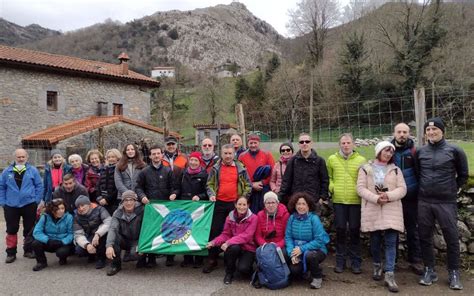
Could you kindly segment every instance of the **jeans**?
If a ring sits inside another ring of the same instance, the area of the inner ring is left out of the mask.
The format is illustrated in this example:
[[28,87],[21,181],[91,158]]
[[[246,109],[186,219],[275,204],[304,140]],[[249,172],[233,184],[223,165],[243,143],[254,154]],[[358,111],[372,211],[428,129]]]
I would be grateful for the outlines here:
[[454,203],[427,203],[423,201],[419,201],[418,206],[418,215],[420,242],[421,246],[423,262],[425,266],[433,268],[435,264],[435,259],[433,251],[433,232],[435,225],[435,220],[439,223],[445,240],[447,245],[447,264],[449,270],[458,270],[460,267],[460,252],[459,237],[457,225],[457,205]]
[[392,229],[382,230],[370,232],[370,247],[374,263],[382,263],[381,257],[382,239],[384,240],[385,256],[385,261],[384,272],[393,272],[395,268],[396,250],[396,244],[398,236],[398,231]]
[[[336,236],[336,264],[344,266],[347,254],[351,260],[353,266],[360,267],[362,259],[361,258],[360,232],[361,210],[361,205],[348,205],[335,203],[334,205]],[[347,243],[347,226],[349,229],[349,243]]]
[[224,254],[224,262],[225,266],[226,274],[233,274],[237,269],[241,274],[250,275],[253,271],[253,264],[255,260],[255,253],[241,249],[240,245],[229,245]]

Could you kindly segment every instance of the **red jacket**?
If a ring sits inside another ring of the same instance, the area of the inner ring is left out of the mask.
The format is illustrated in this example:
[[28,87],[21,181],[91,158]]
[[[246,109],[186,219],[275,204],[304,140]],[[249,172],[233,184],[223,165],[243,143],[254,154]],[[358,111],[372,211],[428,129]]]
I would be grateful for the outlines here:
[[254,252],[256,251],[256,246],[254,240],[254,236],[257,225],[257,216],[253,214],[249,209],[246,216],[238,224],[234,216],[234,211],[231,211],[225,221],[224,229],[220,235],[213,240],[214,246],[219,246],[225,243],[229,245],[241,245],[242,249],[247,251]]
[[[272,242],[276,244],[281,248],[284,249],[285,243],[285,233],[287,222],[289,218],[289,213],[287,209],[281,202],[278,206],[276,215],[272,218],[268,217],[265,209],[261,210],[257,215],[258,219],[257,228],[255,234],[255,240],[258,246],[260,246],[266,243]],[[268,239],[264,239],[271,231],[275,230],[276,232],[275,237]]]
[[[251,181],[254,182],[253,177],[254,173],[259,166],[269,165],[272,170],[275,164],[272,154],[269,152],[259,150],[255,157],[251,155],[250,150],[245,151],[239,156],[239,160],[244,164],[246,168]],[[263,184],[268,185],[270,181],[270,175],[268,178],[264,179]]]

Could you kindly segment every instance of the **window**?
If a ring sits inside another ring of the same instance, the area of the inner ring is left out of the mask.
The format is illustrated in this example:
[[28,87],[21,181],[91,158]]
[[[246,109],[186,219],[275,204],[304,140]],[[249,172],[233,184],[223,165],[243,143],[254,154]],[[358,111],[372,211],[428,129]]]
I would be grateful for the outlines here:
[[47,91],[46,97],[47,103],[47,110],[50,111],[57,111],[58,109],[58,92],[54,91]]
[[113,115],[123,115],[123,104],[118,104],[114,103],[113,106]]

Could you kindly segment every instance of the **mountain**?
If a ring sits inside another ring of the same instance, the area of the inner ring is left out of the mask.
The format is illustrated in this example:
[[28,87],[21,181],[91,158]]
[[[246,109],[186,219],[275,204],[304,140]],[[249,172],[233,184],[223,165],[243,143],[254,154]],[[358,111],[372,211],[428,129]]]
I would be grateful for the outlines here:
[[8,21],[0,17],[0,44],[3,44],[12,46],[16,46],[23,43],[32,42],[43,39],[47,37],[61,35],[60,31],[49,30],[51,29],[44,28],[36,24],[33,24],[23,27]]
[[154,66],[174,65],[178,63],[183,64],[194,70],[209,71],[214,67],[227,62],[236,62],[244,71],[254,69],[256,65],[260,65],[266,62],[269,54],[273,52],[280,53],[279,45],[283,37],[267,23],[254,16],[243,4],[235,2],[228,5],[221,5],[189,11],[177,11],[157,12],[151,15],[123,24],[110,20],[85,28],[21,45],[27,48],[54,53],[70,55],[90,59],[116,63],[116,57],[122,52],[126,52],[130,57],[131,68],[147,75]]

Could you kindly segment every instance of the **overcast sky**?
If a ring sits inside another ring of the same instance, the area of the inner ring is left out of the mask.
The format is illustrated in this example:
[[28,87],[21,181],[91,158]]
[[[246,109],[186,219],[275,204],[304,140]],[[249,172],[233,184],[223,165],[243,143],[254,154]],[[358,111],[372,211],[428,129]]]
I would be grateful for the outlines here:
[[[17,24],[23,26],[35,23],[50,29],[60,30],[64,32],[92,25],[108,18],[125,22],[161,11],[177,9],[183,11],[212,6],[219,4],[229,4],[233,0],[0,0],[0,17]],[[259,18],[269,23],[281,34],[287,36],[286,24],[288,19],[287,11],[296,7],[297,0],[240,0],[252,13]],[[349,0],[340,0],[340,4],[347,4]]]

